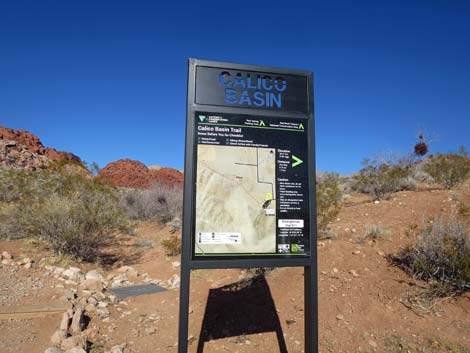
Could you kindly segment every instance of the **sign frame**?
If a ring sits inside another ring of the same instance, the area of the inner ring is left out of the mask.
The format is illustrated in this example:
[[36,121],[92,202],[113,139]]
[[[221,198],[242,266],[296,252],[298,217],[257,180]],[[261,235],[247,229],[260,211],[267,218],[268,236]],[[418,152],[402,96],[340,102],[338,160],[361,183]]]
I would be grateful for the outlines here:
[[[269,267],[304,267],[304,277],[305,353],[318,353],[318,320],[317,257],[316,187],[314,107],[313,96],[313,72],[299,70],[194,59],[189,59],[188,67],[187,108],[185,147],[185,165],[182,245],[180,301],[178,353],[187,353],[187,348],[190,282],[190,274],[193,269],[215,269]],[[283,255],[274,255],[259,257],[241,256],[243,257],[232,256],[224,258],[216,257],[196,257],[193,250],[194,242],[196,170],[195,151],[195,143],[194,139],[196,126],[194,117],[197,112],[209,112],[213,114],[241,114],[255,117],[264,116],[278,118],[293,118],[299,120],[308,120],[306,132],[307,138],[308,160],[306,161],[308,170],[310,219],[309,240],[309,253],[305,256],[287,257]],[[220,69],[244,71],[255,73],[265,73],[294,76],[298,76],[306,80],[307,107],[303,111],[276,109],[268,109],[233,105],[229,106],[217,104],[196,103],[196,72],[198,67],[204,67]]]

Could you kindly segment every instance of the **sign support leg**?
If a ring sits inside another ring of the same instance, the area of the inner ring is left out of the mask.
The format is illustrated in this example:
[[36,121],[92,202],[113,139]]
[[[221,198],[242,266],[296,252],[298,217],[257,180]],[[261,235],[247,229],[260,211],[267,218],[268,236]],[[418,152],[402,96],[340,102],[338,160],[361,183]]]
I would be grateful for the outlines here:
[[179,321],[178,351],[178,353],[187,353],[188,339],[188,328],[189,308],[190,286],[190,270],[186,261],[183,258],[181,271],[180,294]]
[[317,276],[316,267],[312,266],[305,266],[304,269],[304,315],[305,321],[304,323],[305,331],[304,335],[305,339],[305,353],[318,353],[318,322],[317,318],[318,314],[317,291]]

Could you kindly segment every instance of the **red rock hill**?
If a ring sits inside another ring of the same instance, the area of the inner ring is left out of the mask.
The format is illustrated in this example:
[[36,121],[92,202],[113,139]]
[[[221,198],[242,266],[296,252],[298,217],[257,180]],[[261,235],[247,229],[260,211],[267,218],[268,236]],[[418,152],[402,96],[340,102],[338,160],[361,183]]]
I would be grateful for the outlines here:
[[79,163],[81,166],[85,166],[79,157],[69,152],[59,152],[53,148],[45,147],[41,142],[37,136],[27,131],[13,129],[0,126],[0,166],[24,168],[24,169],[33,170],[40,168],[47,168],[49,161],[71,161]]
[[109,182],[115,186],[134,188],[148,188],[157,183],[161,183],[171,186],[183,187],[183,174],[177,170],[172,168],[162,168],[158,169],[154,168],[150,169],[141,162],[129,159],[123,159],[110,163],[98,172],[98,177]]

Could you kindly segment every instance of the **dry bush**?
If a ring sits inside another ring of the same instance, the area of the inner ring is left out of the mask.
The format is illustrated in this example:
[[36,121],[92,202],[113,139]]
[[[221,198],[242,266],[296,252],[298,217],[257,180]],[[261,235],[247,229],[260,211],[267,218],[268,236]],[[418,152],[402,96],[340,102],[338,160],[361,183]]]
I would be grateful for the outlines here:
[[92,261],[96,258],[101,248],[115,231],[126,226],[125,219],[119,209],[117,196],[115,190],[96,181],[78,175],[63,173],[11,171],[1,174],[8,179],[1,182],[2,192],[7,186],[7,196],[3,198],[4,202],[0,208],[0,238],[18,238],[35,237],[45,240],[57,254],[68,254],[80,259]]
[[182,242],[180,237],[176,235],[173,235],[168,238],[161,241],[162,245],[164,248],[167,256],[176,256],[181,254],[182,250]]
[[182,211],[182,192],[181,188],[170,186],[164,184],[156,183],[152,188],[143,190],[131,189],[122,190],[120,204],[129,218],[136,220],[153,220],[164,223],[171,222],[172,227],[178,227],[181,225]]
[[428,160],[425,166],[425,171],[430,175],[431,175],[436,182],[443,185],[447,190],[459,184],[467,179],[470,175],[470,159],[465,149],[461,149],[460,153],[439,154],[432,157]]
[[429,150],[428,146],[425,142],[421,141],[414,146],[414,149],[415,155],[420,156],[420,157],[425,155],[427,154]]
[[341,192],[338,175],[333,173],[326,173],[321,181],[317,182],[316,189],[317,217],[317,223],[318,231],[321,235],[327,232],[328,224],[336,218],[339,213],[340,209]]
[[381,225],[375,224],[371,224],[373,225],[366,225],[365,228],[364,232],[358,239],[359,244],[368,240],[375,242],[382,239],[389,238],[391,234],[390,230]]
[[470,221],[470,204],[462,203],[460,203],[458,210],[458,212],[459,216],[463,218],[463,220],[465,220]]
[[416,186],[414,180],[410,178],[411,174],[411,170],[407,167],[403,167],[397,164],[378,163],[366,161],[365,163],[365,167],[360,170],[359,175],[355,175],[355,183],[354,188],[356,191],[368,194],[375,200],[379,200],[388,197],[390,193],[405,190],[414,190]]
[[435,295],[441,296],[458,294],[466,291],[470,291],[470,236],[468,228],[453,216],[446,221],[439,219],[435,221],[421,230],[414,245],[407,246],[394,255],[389,258],[391,262],[415,278],[427,281],[432,284],[431,288]]

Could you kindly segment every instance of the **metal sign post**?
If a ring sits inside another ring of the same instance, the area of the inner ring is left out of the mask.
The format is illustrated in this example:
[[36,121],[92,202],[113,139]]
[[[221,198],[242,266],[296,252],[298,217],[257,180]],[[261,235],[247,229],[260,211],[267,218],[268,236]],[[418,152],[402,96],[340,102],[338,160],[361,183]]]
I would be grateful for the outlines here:
[[190,273],[192,269],[248,268],[304,266],[305,338],[305,353],[318,353],[317,263],[316,230],[316,192],[313,93],[313,73],[306,71],[190,59],[188,77],[183,226],[178,353],[187,353]]

